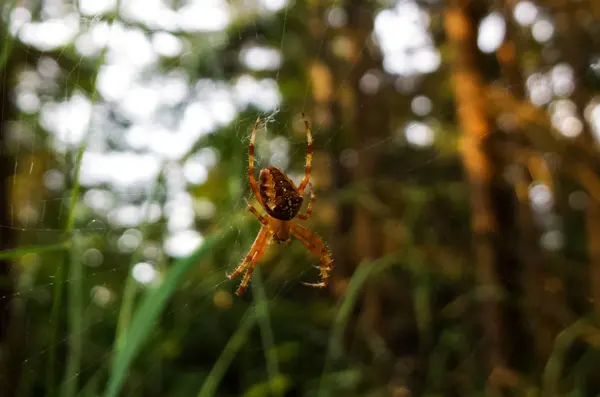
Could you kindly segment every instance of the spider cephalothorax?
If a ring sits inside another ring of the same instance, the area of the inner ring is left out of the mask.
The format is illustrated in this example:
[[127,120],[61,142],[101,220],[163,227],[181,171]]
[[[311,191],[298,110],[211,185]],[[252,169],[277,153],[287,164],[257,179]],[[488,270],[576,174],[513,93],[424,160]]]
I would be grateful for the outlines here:
[[306,157],[305,176],[297,188],[293,182],[283,171],[275,167],[269,167],[261,170],[259,176],[259,183],[255,180],[254,169],[254,144],[256,132],[260,121],[260,116],[256,121],[252,131],[249,148],[249,165],[248,174],[250,185],[254,195],[267,214],[263,217],[252,205],[248,204],[248,208],[252,213],[263,225],[245,259],[228,278],[233,279],[245,272],[245,276],[236,292],[237,296],[242,294],[246,287],[254,269],[272,239],[279,243],[290,241],[291,236],[295,237],[312,253],[320,258],[320,267],[321,283],[302,283],[309,286],[320,287],[327,287],[329,274],[333,268],[333,260],[327,247],[320,238],[301,225],[295,222],[295,218],[305,220],[310,217],[315,196],[311,187],[311,199],[305,213],[299,213],[303,200],[303,193],[305,188],[309,184],[312,158],[312,136],[308,121],[304,118],[308,145]]

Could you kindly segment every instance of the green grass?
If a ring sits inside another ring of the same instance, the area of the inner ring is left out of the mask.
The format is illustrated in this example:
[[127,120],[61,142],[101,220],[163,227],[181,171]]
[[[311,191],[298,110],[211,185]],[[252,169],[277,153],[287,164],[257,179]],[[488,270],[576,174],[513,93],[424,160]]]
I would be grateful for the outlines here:
[[[62,305],[64,277],[72,280],[69,284],[69,292],[67,304],[69,337],[66,371],[61,387],[61,397],[73,397],[78,391],[78,377],[81,367],[81,359],[84,336],[84,331],[82,323],[83,315],[83,288],[82,284],[84,276],[83,265],[83,249],[78,242],[78,233],[75,233],[76,211],[81,198],[80,177],[82,160],[88,146],[89,130],[77,151],[74,165],[70,199],[69,203],[67,219],[65,226],[65,234],[72,237],[74,242],[70,246],[70,254],[65,257],[65,263],[57,268],[55,288],[51,322],[53,326],[52,332],[53,338],[49,354],[49,361],[47,377],[47,388],[50,395],[54,394],[54,381],[57,339],[60,325],[60,309]],[[89,77],[93,80],[90,101],[93,106],[98,100],[97,82],[98,72],[104,63],[108,47],[105,47],[97,59],[95,69],[96,73]],[[66,275],[64,268],[70,269]],[[121,1],[117,1],[117,8]],[[111,23],[109,29],[113,28]]]
[[354,273],[350,281],[346,295],[342,301],[333,322],[328,345],[326,359],[317,395],[321,397],[328,396],[330,391],[328,376],[331,370],[333,361],[337,360],[343,356],[343,337],[349,321],[352,312],[358,299],[360,292],[364,284],[369,278],[393,265],[398,257],[398,253],[394,253],[373,261],[367,262],[363,262]]
[[215,396],[219,385],[226,371],[238,352],[244,344],[250,331],[255,324],[257,320],[256,312],[249,308],[242,318],[236,331],[229,340],[218,359],[216,361],[203,384],[198,394],[198,397],[211,397]]
[[[65,276],[64,268],[68,268],[67,277],[73,281],[68,283],[69,288],[67,306],[68,310],[69,348],[65,375],[61,388],[61,396],[68,397],[73,397],[77,391],[78,375],[80,371],[83,340],[83,327],[82,323],[83,311],[82,281],[84,276],[83,269],[83,254],[78,235],[74,232],[76,217],[76,211],[80,198],[80,185],[79,181],[82,159],[87,146],[87,136],[78,149],[74,169],[67,219],[64,232],[73,239],[71,245],[70,254],[65,256],[65,263],[57,269],[57,281],[55,285],[52,322],[54,326],[53,336],[58,335],[60,309],[63,294],[62,289],[64,284],[61,279]],[[56,353],[56,338],[51,345],[49,370],[54,374],[53,364]],[[53,383],[48,386],[53,390]],[[95,94],[91,101],[94,103]],[[49,375],[50,380],[54,377]]]
[[225,228],[207,238],[196,252],[188,257],[178,260],[166,275],[163,281],[156,287],[147,291],[133,315],[130,327],[124,331],[122,347],[116,351],[104,396],[109,397],[116,397],[121,391],[130,366],[142,347],[163,309],[186,273],[213,250],[217,244],[224,240],[227,235],[233,232],[233,228]]
[[[122,341],[120,347],[116,349],[112,368],[110,372],[104,397],[116,397],[121,392],[130,367],[139,353],[168,301],[188,271],[195,266],[221,242],[226,240],[227,235],[232,233],[233,228],[226,228],[211,235],[195,253],[188,257],[176,261],[160,284],[143,295],[142,300],[133,314],[131,325],[122,331]],[[260,274],[255,274],[252,285],[255,293],[255,304],[246,310],[235,332],[229,340],[204,381],[198,393],[198,397],[214,396],[224,375],[246,340],[251,329],[256,325],[260,326],[271,392],[276,394],[282,391],[278,386],[282,378],[280,374],[276,357],[269,353],[273,350],[274,342],[268,315],[268,304]],[[327,357],[336,357],[342,354],[342,336],[361,289],[368,278],[392,265],[398,256],[395,254],[361,265],[351,280],[348,293],[342,302],[333,324]],[[323,375],[329,370],[327,363]],[[249,216],[244,221],[254,221]]]
[[[277,380],[280,376],[278,359],[276,354],[274,338],[269,315],[269,303],[267,299],[263,284],[260,266],[257,266],[253,275],[253,279],[252,286],[254,294],[256,306],[256,316],[260,330],[266,362],[269,385],[275,385]],[[274,388],[271,392],[275,395],[281,395],[281,389]]]
[[[134,312],[134,301],[138,290],[136,281],[133,276],[132,271],[134,265],[142,259],[142,250],[143,244],[140,244],[132,256],[130,263],[129,270],[125,284],[121,306],[119,311],[117,325],[115,334],[114,351],[117,352],[123,348],[125,341],[125,330],[130,326],[133,310]],[[148,205],[144,219],[149,218],[150,205],[157,194],[159,183],[163,176],[161,171],[157,176],[154,187],[147,200]],[[140,228],[142,241],[147,236],[147,223]]]
[[83,249],[80,242],[81,236],[74,236],[70,254],[66,256],[68,263],[68,273],[69,277],[72,281],[68,283],[67,319],[69,332],[68,341],[68,353],[65,376],[61,386],[60,396],[71,397],[76,394],[78,387],[78,375],[80,371],[81,365],[83,341],[83,293],[82,281],[84,276],[83,267]]
[[[4,27],[3,32],[3,42],[2,51],[0,54],[0,71],[4,71],[5,67],[13,48],[14,41],[8,30],[8,24],[2,24]],[[6,17],[4,19],[0,14],[0,18],[6,20],[10,20],[9,16],[11,15],[18,2],[17,0],[13,0],[7,8],[8,12]],[[2,11],[1,7],[0,11]]]
[[69,240],[64,242],[55,244],[47,245],[33,246],[0,251],[0,260],[6,260],[17,259],[25,255],[30,254],[40,254],[44,253],[61,251],[65,250],[69,248],[71,243]]
[[561,375],[565,367],[564,363],[568,352],[575,342],[580,340],[590,345],[592,349],[596,349],[600,348],[600,330],[595,326],[592,318],[580,318],[560,332],[556,338],[553,350],[546,364],[542,377],[542,395],[547,396],[556,395],[560,389],[560,383]]

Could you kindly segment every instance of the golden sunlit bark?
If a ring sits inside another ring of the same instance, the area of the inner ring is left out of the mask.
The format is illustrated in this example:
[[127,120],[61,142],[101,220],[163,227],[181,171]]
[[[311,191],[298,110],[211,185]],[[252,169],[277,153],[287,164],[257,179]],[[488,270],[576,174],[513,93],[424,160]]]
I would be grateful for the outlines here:
[[497,219],[492,206],[491,190],[495,172],[494,165],[490,157],[488,142],[491,127],[486,115],[484,104],[482,100],[484,89],[482,79],[476,63],[476,24],[466,13],[470,0],[454,0],[449,2],[444,14],[444,26],[449,42],[451,54],[450,62],[452,74],[452,81],[457,103],[457,115],[463,134],[461,140],[461,149],[465,172],[470,186],[471,222],[473,238],[476,279],[483,301],[480,310],[485,342],[488,370],[490,374],[497,368],[505,365],[505,359],[502,348],[502,319],[498,291],[499,284],[496,266],[496,256],[494,240],[498,225]]

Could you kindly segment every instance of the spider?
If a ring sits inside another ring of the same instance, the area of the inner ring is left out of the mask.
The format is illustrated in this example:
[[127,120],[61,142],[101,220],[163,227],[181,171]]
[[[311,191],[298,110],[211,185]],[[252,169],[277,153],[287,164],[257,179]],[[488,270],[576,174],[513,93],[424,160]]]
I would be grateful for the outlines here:
[[233,279],[245,272],[244,276],[236,292],[238,296],[244,292],[255,268],[268,245],[274,240],[278,243],[289,244],[292,235],[301,242],[311,253],[320,258],[320,273],[321,281],[317,283],[301,283],[308,286],[317,287],[324,287],[328,286],[329,275],[333,268],[333,260],[330,252],[325,244],[320,238],[298,223],[293,219],[308,220],[311,214],[315,196],[311,186],[311,198],[305,213],[299,212],[303,201],[303,192],[309,184],[312,158],[312,136],[309,124],[304,113],[302,113],[306,130],[307,148],[305,170],[305,176],[297,188],[293,182],[281,169],[272,166],[262,169],[259,174],[259,183],[255,180],[254,163],[254,145],[256,133],[260,122],[259,115],[252,130],[249,148],[249,163],[248,176],[251,189],[258,202],[267,213],[263,217],[255,207],[247,203],[249,211],[261,222],[262,226],[256,238],[244,260],[231,274],[226,275],[229,279]]

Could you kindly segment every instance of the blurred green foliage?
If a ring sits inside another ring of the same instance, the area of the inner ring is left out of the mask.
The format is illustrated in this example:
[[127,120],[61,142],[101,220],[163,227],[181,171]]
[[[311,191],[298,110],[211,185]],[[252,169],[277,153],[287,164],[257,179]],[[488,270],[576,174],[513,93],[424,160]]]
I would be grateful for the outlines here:
[[[241,0],[227,3],[236,17],[224,32],[171,32],[186,44],[180,56],[162,57],[146,74],[147,80],[182,72],[190,91],[208,82],[230,88],[244,75],[276,81],[282,100],[276,112],[250,105],[236,114],[234,120],[200,136],[179,160],[165,160],[156,179],[143,189],[120,190],[105,183],[95,187],[80,184],[84,154],[95,151],[136,152],[119,139],[133,122],[119,113],[119,106],[98,93],[98,76],[107,65],[107,49],[84,57],[73,42],[47,52],[18,39],[9,29],[14,12],[26,7],[34,21],[45,19],[44,2],[2,4],[0,65],[3,97],[2,120],[3,195],[7,200],[0,226],[8,246],[1,253],[0,299],[6,303],[0,335],[0,396],[278,396],[494,396],[498,387],[513,396],[594,395],[600,388],[594,369],[600,364],[598,323],[595,317],[593,239],[586,210],[572,205],[574,193],[594,201],[595,175],[584,177],[560,172],[581,157],[597,165],[596,147],[587,151],[553,136],[546,124],[528,122],[544,132],[539,146],[534,135],[512,128],[535,112],[526,98],[515,98],[522,108],[498,102],[489,116],[500,136],[491,133],[491,161],[502,177],[492,185],[500,227],[497,247],[499,291],[481,284],[476,253],[482,242],[472,234],[472,186],[465,180],[461,163],[463,136],[449,71],[453,56],[442,20],[451,2],[417,2],[429,20],[428,28],[443,62],[437,70],[413,78],[386,73],[380,51],[372,39],[373,18],[392,4],[364,1],[323,2],[296,1],[273,13],[249,10]],[[313,217],[306,225],[327,241],[337,262],[331,285],[327,290],[306,289],[300,281],[317,281],[316,259],[298,241],[286,247],[271,244],[242,298],[232,294],[239,282],[225,277],[245,256],[261,225],[247,212],[244,199],[252,199],[247,178],[249,133],[258,114],[264,119],[257,137],[257,160],[265,167],[279,137],[289,145],[289,170],[301,176],[305,155],[304,131],[298,114],[306,111],[314,129],[315,155],[312,180],[318,194]],[[27,111],[17,105],[16,94],[24,71],[34,71],[43,82],[51,79],[39,74],[39,62],[51,58],[59,71],[47,90],[37,96],[42,104],[70,99],[76,92],[83,93],[104,123],[99,132],[91,128],[78,146],[59,147],[42,121],[41,110]],[[196,209],[194,225],[203,241],[192,254],[174,260],[163,251],[171,229],[167,202],[175,168],[207,149],[216,154],[216,165],[207,168],[206,181],[186,186]],[[560,61],[546,55],[561,48],[559,43],[535,44],[522,27],[508,27],[524,49],[518,61],[524,80],[540,62],[547,70]],[[114,226],[108,211],[95,211],[85,199],[93,188],[109,193],[114,203],[142,207],[139,226]],[[503,362],[490,371],[484,303],[497,301],[502,310]],[[254,44],[279,50],[283,62],[278,70],[252,70],[240,60],[242,52]],[[539,182],[550,184],[556,211],[536,220],[522,191]],[[84,28],[100,23],[140,30],[146,39],[160,30],[111,11],[81,23]],[[501,74],[496,54],[476,53],[485,84],[511,90]],[[512,2],[489,2],[466,5],[473,27],[490,11],[505,12]],[[417,121],[429,127],[435,137],[431,145],[417,146],[405,134],[407,125]],[[150,260],[158,273],[157,283],[142,286],[133,276],[134,264]],[[548,224],[560,224],[561,249],[547,248],[538,234]],[[431,111],[421,116],[410,109],[415,97],[422,95],[432,101]],[[58,170],[65,180],[59,190],[47,187],[47,170]],[[367,94],[362,77],[372,72],[379,78],[378,92]],[[133,249],[121,249],[119,240],[134,229],[140,241]],[[192,99],[188,97],[168,111],[169,117],[179,120]],[[40,221],[31,226],[17,216],[33,205]],[[327,25],[328,15],[343,9],[348,20],[341,26]],[[598,94],[598,74],[590,73],[589,98]],[[591,2],[570,13],[599,13]],[[560,17],[564,11],[538,5],[545,15]],[[581,57],[590,60],[598,56],[591,48],[581,48]],[[152,219],[152,203],[159,203],[160,217]],[[523,162],[518,154],[526,149],[535,152]],[[65,9],[79,13],[76,3],[64,2]],[[322,102],[316,91],[331,91]],[[89,266],[99,254],[102,264]]]

